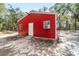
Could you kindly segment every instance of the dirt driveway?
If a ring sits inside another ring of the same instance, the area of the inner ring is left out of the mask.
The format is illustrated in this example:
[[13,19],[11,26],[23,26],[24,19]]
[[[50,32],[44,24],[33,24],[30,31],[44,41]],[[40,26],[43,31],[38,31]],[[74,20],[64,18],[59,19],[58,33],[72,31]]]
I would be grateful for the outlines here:
[[[66,31],[61,31],[58,33],[60,37],[60,43],[58,43],[55,47],[52,42],[48,41],[50,42],[46,42],[42,40],[37,40],[34,38],[30,36],[22,37],[23,38],[19,37],[16,33],[15,35],[16,31],[15,33],[11,33],[7,34],[8,36],[12,35],[14,37],[8,37],[7,39],[5,34],[2,35],[2,37],[0,33],[0,56],[74,56],[79,55],[79,31],[74,32]],[[5,35],[5,39],[4,37]]]

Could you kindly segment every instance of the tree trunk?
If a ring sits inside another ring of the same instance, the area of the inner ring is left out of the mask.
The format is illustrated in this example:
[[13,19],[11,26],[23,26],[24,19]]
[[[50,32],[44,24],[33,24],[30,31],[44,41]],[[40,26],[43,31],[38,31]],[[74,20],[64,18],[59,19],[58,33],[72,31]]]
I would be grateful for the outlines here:
[[60,16],[58,20],[59,25],[58,29],[61,30],[61,25]]
[[75,32],[77,29],[76,18],[75,21]]

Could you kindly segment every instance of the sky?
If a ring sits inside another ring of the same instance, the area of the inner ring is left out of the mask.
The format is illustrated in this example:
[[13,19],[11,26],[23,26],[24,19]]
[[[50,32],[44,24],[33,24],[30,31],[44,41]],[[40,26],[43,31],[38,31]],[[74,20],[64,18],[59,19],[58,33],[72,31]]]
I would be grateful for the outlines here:
[[79,3],[79,0],[0,0],[0,2],[5,3]]
[[[24,12],[29,12],[31,10],[37,10],[44,7],[48,7],[48,8],[54,5],[53,3],[9,3],[11,4],[13,8],[19,8]],[[9,8],[9,6],[7,2],[5,5],[6,8]]]

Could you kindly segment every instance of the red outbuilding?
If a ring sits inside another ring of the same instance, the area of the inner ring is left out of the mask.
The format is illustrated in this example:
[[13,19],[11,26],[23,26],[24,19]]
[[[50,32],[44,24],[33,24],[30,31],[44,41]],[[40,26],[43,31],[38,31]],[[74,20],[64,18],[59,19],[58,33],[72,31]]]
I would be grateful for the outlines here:
[[53,13],[45,12],[29,12],[29,13],[25,15],[25,16],[18,20],[18,31],[19,35],[23,35],[21,36],[27,35],[31,35],[35,37],[48,38],[51,40],[55,39],[54,40],[57,38],[57,34],[55,33],[57,33],[56,26],[56,22],[57,14]]

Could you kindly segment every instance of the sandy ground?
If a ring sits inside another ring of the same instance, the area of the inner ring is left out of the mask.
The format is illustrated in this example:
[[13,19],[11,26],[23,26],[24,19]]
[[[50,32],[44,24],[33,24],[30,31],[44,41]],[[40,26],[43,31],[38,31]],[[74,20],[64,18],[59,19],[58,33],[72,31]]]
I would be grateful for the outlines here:
[[[60,42],[56,45],[52,44],[54,43],[49,41],[48,42],[43,40],[37,40],[34,38],[30,36],[23,37],[19,37],[16,32],[14,32],[6,34],[4,33],[3,35],[3,32],[0,32],[0,56],[75,56],[79,55],[79,31],[74,32],[66,31],[62,31],[58,32],[60,38]],[[12,35],[11,36],[11,37],[8,36]]]

